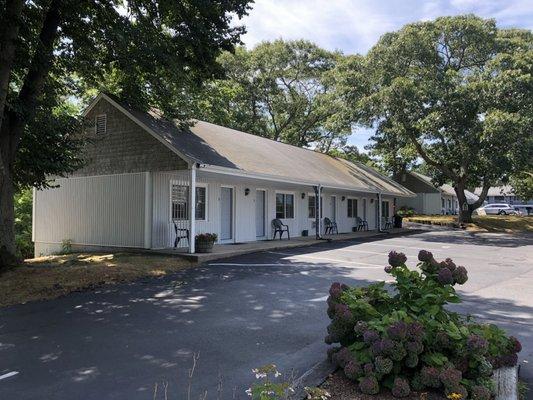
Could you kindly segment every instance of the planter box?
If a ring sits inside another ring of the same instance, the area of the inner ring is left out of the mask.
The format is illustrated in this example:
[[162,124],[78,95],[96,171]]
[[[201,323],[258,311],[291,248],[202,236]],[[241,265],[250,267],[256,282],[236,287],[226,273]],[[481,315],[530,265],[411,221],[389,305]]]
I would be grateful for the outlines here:
[[210,241],[211,242],[201,241],[196,241],[195,244],[195,251],[198,253],[210,253],[214,250],[213,249],[214,242]]

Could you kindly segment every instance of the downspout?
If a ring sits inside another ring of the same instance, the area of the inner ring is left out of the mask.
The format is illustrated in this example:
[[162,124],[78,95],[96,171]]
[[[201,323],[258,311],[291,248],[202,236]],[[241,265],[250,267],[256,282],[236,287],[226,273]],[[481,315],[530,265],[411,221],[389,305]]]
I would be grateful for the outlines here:
[[189,253],[194,255],[195,251],[195,245],[196,227],[195,223],[196,207],[196,163],[191,163],[189,166],[190,189],[189,192],[189,219],[190,223],[189,236]]
[[383,232],[382,227],[381,219],[382,211],[382,196],[381,192],[378,192],[377,195],[378,206],[377,209],[378,210],[377,221],[378,232]]
[[321,211],[321,195],[322,187],[319,183],[319,185],[313,187],[315,195],[315,235],[317,240],[322,239],[321,234],[322,230],[321,229],[321,222],[322,218]]

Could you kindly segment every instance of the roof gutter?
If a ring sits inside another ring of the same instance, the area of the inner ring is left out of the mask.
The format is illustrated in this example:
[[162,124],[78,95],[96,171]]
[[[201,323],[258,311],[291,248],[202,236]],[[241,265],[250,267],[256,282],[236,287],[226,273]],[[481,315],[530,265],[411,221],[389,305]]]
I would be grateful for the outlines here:
[[[240,177],[247,178],[257,179],[290,184],[312,186],[316,186],[317,182],[299,180],[281,177],[280,176],[264,174],[252,173],[241,170],[230,168],[215,166],[207,164],[200,164],[199,168],[207,172]],[[348,186],[338,185],[332,185],[325,183],[320,183],[321,187],[324,188],[362,193],[380,193],[386,195],[398,197],[415,197],[415,194],[404,194],[382,191],[378,187],[360,188],[356,188]]]

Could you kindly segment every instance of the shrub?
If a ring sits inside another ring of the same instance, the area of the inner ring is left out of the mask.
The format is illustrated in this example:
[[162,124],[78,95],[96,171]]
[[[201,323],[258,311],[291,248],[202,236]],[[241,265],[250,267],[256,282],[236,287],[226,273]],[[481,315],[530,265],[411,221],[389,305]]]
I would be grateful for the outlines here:
[[215,233],[200,233],[202,234],[198,234],[195,236],[195,240],[201,242],[216,242],[218,238],[218,235]]
[[414,215],[415,213],[414,209],[412,207],[402,206],[397,210],[397,214],[402,217],[410,217]]
[[32,241],[32,189],[23,189],[15,194],[14,204],[15,210],[15,221],[14,226],[17,257],[23,258],[32,258],[34,255],[34,249]]
[[422,250],[419,254],[419,271],[407,268],[405,254],[394,252],[389,253],[389,265],[385,270],[395,278],[392,293],[386,289],[384,282],[372,284],[365,287],[349,287],[340,283],[332,284],[328,301],[328,315],[331,320],[325,342],[341,344],[327,353],[333,361],[344,369],[346,377],[358,383],[361,391],[366,394],[377,394],[382,386],[389,389],[395,397],[409,396],[411,389],[421,391],[429,389],[440,390],[446,395],[469,396],[474,399],[489,399],[493,389],[491,377],[494,368],[516,365],[521,345],[516,338],[507,336],[501,329],[494,325],[481,324],[445,308],[447,304],[461,302],[453,286],[463,284],[469,279],[466,268],[456,265],[450,258],[438,263],[430,252]]

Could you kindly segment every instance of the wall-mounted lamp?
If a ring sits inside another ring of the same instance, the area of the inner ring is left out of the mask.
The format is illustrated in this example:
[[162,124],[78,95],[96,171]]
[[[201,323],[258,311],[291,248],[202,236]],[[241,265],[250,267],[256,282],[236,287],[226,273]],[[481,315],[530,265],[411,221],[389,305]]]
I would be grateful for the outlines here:
[[301,198],[304,199],[305,197],[305,193],[302,192],[301,194]]
[[372,197],[370,200],[370,203],[373,203],[374,201],[374,200]]
[[249,188],[245,188],[245,192],[244,190],[245,196],[248,196],[250,192],[250,189]]
[[342,196],[341,201],[345,201],[346,197],[344,196]]

